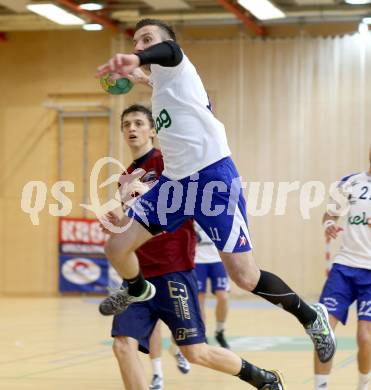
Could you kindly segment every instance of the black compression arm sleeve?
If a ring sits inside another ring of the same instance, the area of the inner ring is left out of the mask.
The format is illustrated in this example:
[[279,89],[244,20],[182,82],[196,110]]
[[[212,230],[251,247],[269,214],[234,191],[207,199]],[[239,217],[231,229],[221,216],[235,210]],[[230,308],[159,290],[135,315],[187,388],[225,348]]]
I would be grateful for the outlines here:
[[178,65],[182,60],[183,54],[179,46],[176,42],[169,40],[160,43],[152,46],[145,50],[138,53],[137,54],[140,60],[140,65],[153,64],[157,64],[166,67],[174,67]]

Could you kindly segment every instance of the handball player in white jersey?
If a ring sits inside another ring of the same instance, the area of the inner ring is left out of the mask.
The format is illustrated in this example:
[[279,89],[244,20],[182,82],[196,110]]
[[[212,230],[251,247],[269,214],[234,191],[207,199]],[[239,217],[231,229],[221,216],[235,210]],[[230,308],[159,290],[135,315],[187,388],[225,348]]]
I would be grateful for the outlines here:
[[[173,231],[188,218],[194,218],[215,244],[231,279],[241,288],[263,298],[293,314],[305,328],[312,340],[320,360],[324,362],[330,360],[336,349],[334,336],[329,324],[326,308],[321,304],[309,306],[277,276],[258,267],[251,252],[252,247],[247,225],[247,218],[239,175],[231,158],[224,125],[213,115],[206,91],[196,69],[176,42],[175,32],[164,22],[145,18],[137,23],[133,40],[133,53],[117,54],[97,70],[98,77],[111,73],[113,78],[127,77],[152,86],[152,109],[165,166],[163,173],[156,185],[136,201],[129,214],[121,219],[111,213],[107,217],[114,226],[125,226],[133,219],[131,226],[124,233],[111,234],[105,248],[106,254],[112,265],[128,284],[128,288],[111,295],[100,304],[100,312],[104,315],[112,315],[125,310],[129,304],[153,298],[155,288],[143,278],[134,251],[154,235],[164,231]],[[150,69],[150,78],[138,69],[143,66]]]
[[[351,304],[356,300],[358,317],[357,328],[357,338],[358,352],[357,356],[359,375],[357,390],[365,390],[369,389],[371,362],[371,147],[370,149],[370,166],[367,172],[349,175],[341,179],[339,186],[345,195],[348,208],[347,213],[344,217],[344,229],[337,224],[339,217],[330,212],[325,214],[323,220],[325,234],[328,239],[336,239],[340,231],[345,230],[342,234],[342,246],[332,259],[332,267],[322,292],[320,300],[327,308],[330,314],[330,323],[334,330],[339,321],[345,325],[348,317],[348,310]],[[332,362],[322,363],[315,356],[315,390],[326,390]]]

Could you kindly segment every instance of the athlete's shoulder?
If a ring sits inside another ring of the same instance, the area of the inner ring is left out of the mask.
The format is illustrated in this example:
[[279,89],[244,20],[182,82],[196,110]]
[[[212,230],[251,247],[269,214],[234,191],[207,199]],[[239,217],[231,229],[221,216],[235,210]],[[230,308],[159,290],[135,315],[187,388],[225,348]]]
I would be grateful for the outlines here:
[[142,167],[142,168],[146,170],[148,174],[154,170],[156,173],[155,177],[159,177],[164,169],[164,165],[163,158],[161,151],[159,149],[155,148],[152,153],[151,155]]
[[133,172],[135,168],[133,162],[132,162],[127,169],[122,172],[122,176],[123,175],[129,174]]
[[163,159],[163,156],[160,149],[156,148],[155,147],[153,153],[151,157],[154,159]]
[[182,49],[182,58],[180,62],[176,65],[171,67],[163,66],[156,64],[152,64],[150,68],[151,70],[150,80],[153,82],[158,81],[164,82],[164,81],[172,79],[174,77],[183,77],[191,69],[195,69],[192,63],[186,55]]
[[153,152],[150,157],[150,158],[148,162],[151,164],[159,165],[163,165],[163,156],[160,150],[156,148],[155,148]]
[[345,176],[342,177],[339,181],[339,186],[343,186],[347,184],[349,184],[355,181],[360,179],[365,174],[361,172],[362,173],[355,173],[349,174]]

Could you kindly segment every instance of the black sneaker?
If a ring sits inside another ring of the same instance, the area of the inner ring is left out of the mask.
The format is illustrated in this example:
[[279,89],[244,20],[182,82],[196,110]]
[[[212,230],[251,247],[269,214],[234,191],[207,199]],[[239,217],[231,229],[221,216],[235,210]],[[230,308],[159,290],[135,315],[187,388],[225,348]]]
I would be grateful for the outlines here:
[[101,314],[106,316],[111,315],[117,315],[121,313],[127,309],[130,304],[137,302],[141,302],[146,301],[153,298],[156,292],[156,289],[154,285],[147,281],[146,280],[147,285],[146,289],[144,293],[138,297],[132,296],[128,294],[127,288],[122,287],[117,291],[102,301],[99,306],[99,310]]
[[260,387],[259,390],[287,390],[287,388],[282,375],[278,370],[269,370],[271,371],[266,371],[267,375],[268,377],[269,375],[269,382],[268,382],[262,386],[264,387]]
[[335,353],[336,349],[336,341],[335,336],[329,322],[328,314],[327,309],[323,304],[318,303],[311,306],[317,312],[317,317],[313,324],[306,327],[306,331],[311,338],[318,356],[319,360],[323,363],[328,362],[332,358]]
[[215,338],[217,342],[218,342],[221,347],[228,349],[230,349],[230,347],[225,338],[224,334],[224,330],[220,330],[222,331],[216,331],[215,334]]

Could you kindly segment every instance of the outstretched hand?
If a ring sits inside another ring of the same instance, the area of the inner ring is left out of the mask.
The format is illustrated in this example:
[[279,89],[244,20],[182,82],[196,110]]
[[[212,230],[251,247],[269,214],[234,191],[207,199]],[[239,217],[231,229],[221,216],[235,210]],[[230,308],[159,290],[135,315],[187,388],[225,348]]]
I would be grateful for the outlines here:
[[[121,201],[122,204],[126,204],[126,203],[134,198],[135,189],[135,185],[146,172],[141,168],[136,168],[132,173],[128,174],[124,174],[120,176],[119,181],[119,190]],[[146,192],[145,190],[143,193]]]
[[100,227],[105,234],[111,234],[111,231],[106,227],[110,224],[112,224],[114,226],[119,226],[120,224],[120,218],[114,213],[113,212],[109,212],[102,217],[100,221]]
[[102,65],[97,68],[96,77],[100,77],[108,73],[113,73],[115,74],[114,78],[127,77],[134,72],[134,70],[140,66],[140,61],[138,56],[134,54],[122,54],[118,53],[113,57],[106,63]]

